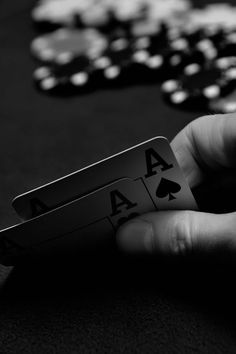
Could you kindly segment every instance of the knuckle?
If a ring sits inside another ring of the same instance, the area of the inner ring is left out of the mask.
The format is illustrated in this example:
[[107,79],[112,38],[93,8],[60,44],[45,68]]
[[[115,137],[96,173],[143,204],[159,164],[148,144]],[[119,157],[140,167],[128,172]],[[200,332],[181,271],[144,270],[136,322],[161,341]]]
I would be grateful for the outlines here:
[[192,212],[190,211],[181,211],[174,216],[173,225],[172,230],[171,228],[170,243],[170,251],[172,254],[179,255],[184,255],[192,252],[193,246],[193,237],[192,216]]

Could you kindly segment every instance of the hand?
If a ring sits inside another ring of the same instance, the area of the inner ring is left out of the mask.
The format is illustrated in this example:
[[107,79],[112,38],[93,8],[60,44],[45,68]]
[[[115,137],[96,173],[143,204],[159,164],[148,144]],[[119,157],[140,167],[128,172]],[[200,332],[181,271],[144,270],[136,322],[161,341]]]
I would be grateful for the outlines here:
[[[195,211],[159,211],[145,214],[132,220],[126,224],[122,225],[117,234],[117,243],[119,248],[123,251],[135,254],[184,254],[196,251],[220,251],[225,250],[236,251],[236,212],[220,214],[207,213]],[[206,179],[209,174],[214,175],[214,179],[224,172],[233,171],[236,166],[236,114],[224,114],[226,115],[205,116],[197,119],[185,127],[174,139],[171,144],[173,150],[180,166],[191,188],[201,185]]]

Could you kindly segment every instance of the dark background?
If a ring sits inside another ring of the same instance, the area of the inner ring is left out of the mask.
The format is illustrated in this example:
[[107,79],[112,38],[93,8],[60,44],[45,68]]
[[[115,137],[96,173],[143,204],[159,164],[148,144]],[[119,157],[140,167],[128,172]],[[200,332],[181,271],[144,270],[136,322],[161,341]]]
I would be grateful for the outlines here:
[[[99,352],[103,353],[118,352],[192,353],[236,353],[236,312],[234,283],[236,267],[232,264],[211,259],[170,261],[166,260],[136,260],[116,257],[82,261],[72,265],[62,259],[60,264],[17,266],[13,268],[0,266],[0,353],[64,353]],[[133,87],[109,91],[103,90],[87,95],[70,98],[53,98],[37,92],[32,85],[32,72],[35,65],[29,53],[29,42],[38,34],[31,25],[30,12],[33,3],[29,0],[14,1],[0,0],[0,193],[0,227],[4,228],[19,222],[11,206],[11,199],[17,195],[157,135],[163,135],[172,139],[179,130],[196,117],[208,112],[182,112],[167,106],[161,99],[159,85]],[[201,6],[205,1],[197,1]]]

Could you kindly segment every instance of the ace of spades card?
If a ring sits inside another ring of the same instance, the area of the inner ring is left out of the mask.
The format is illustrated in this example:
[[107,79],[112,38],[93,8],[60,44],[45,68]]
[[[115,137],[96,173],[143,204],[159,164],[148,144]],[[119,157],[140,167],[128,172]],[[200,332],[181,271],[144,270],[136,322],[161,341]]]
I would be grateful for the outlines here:
[[[189,187],[185,181],[173,153],[170,148],[166,150],[166,146],[163,145],[159,147],[158,151],[152,147],[145,150],[145,156],[143,168],[146,168],[146,172],[142,178],[144,183],[153,199],[157,210],[176,209],[197,209],[196,204],[189,192],[190,191]],[[188,204],[192,202],[192,206]]]

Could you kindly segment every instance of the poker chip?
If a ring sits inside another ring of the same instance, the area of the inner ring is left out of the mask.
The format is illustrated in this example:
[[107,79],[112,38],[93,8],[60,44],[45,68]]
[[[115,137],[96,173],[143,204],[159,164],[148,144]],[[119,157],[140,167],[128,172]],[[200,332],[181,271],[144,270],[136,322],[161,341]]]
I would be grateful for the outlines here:
[[104,3],[106,2],[99,1],[101,2],[94,2],[93,4],[82,11],[76,11],[74,14],[76,21],[77,25],[84,27],[89,27],[98,28],[101,30],[108,30],[110,29],[110,25],[112,21],[112,15],[109,8],[108,4]]
[[205,64],[208,60],[212,60],[216,55],[216,51],[209,41],[203,44],[203,40],[198,42],[193,47],[186,37],[180,37],[173,40],[168,40],[168,33],[161,32],[156,35],[150,36],[146,36],[138,38],[135,43],[136,50],[133,55],[134,61],[146,68],[146,76],[148,76],[148,70],[151,75],[152,80],[159,80],[166,79],[169,77],[174,77],[179,74],[184,67],[191,63]]
[[34,22],[39,25],[64,26],[103,27],[110,29],[109,25],[113,20],[117,24],[127,24],[139,19],[145,19],[158,22],[158,23],[169,22],[169,24],[180,21],[182,15],[189,11],[191,4],[189,0],[136,0],[82,0],[39,0],[32,11],[32,18]]
[[234,55],[235,51],[233,40],[235,41],[236,19],[236,7],[230,5],[225,3],[220,4],[212,4],[199,9],[195,8],[188,12],[182,22],[180,22],[178,28],[169,31],[170,38],[175,36],[177,38],[181,36],[188,40],[190,47],[196,47],[197,44],[201,50],[210,61],[218,56]]
[[138,21],[134,21],[131,25],[130,32],[132,36],[136,38],[143,37],[151,36],[156,35],[162,31],[163,29],[163,27],[161,27],[160,23],[154,20],[136,20]]
[[124,38],[120,38],[111,42],[109,48],[103,52],[101,56],[93,61],[94,70],[95,72],[96,80],[102,84],[118,84],[131,83],[132,69],[132,52],[133,54],[132,46],[130,46],[128,39]]
[[216,67],[222,70],[227,70],[227,69],[236,67],[236,56],[228,57],[228,56],[226,57],[220,57],[215,60],[214,63]]
[[42,91],[50,93],[62,94],[70,94],[76,92],[86,92],[92,89],[94,83],[92,79],[93,71],[91,61],[88,57],[80,55],[71,61],[71,62],[63,65],[47,66],[42,66],[36,69],[33,76],[36,86]]
[[70,61],[77,56],[82,54],[94,58],[101,54],[101,52],[105,50],[108,44],[106,38],[100,33],[94,29],[79,30],[63,28],[53,32],[37,38],[32,41],[31,46],[31,51],[34,56],[38,59],[44,62],[55,62],[59,64],[64,64]]
[[216,67],[220,68],[222,70],[226,71],[226,76],[227,74],[231,81],[231,88],[230,92],[226,94],[209,101],[209,105],[208,106],[209,110],[213,112],[214,113],[231,113],[236,111],[236,57],[221,57],[223,58],[218,58],[215,62]]
[[173,79],[165,81],[162,85],[161,89],[165,100],[177,107],[190,108],[193,110],[205,108],[210,101],[230,93],[235,86],[236,70],[235,68],[229,68],[225,70],[221,70],[220,68],[213,64],[203,67],[195,62],[186,66],[182,74],[177,80]]
[[[123,1],[119,7],[117,1],[105,0],[40,0],[32,11],[32,18],[34,22],[39,25],[46,24],[46,23],[50,25],[89,27],[97,27],[101,28],[106,26],[111,21],[111,17],[114,18],[114,14],[121,19],[123,14],[127,17],[127,11],[131,12],[135,10],[135,0]],[[127,6],[128,2],[130,6]]]
[[151,19],[158,21],[160,23],[164,23],[174,27],[178,26],[184,21],[186,16],[191,8],[191,2],[186,0],[166,0],[162,1],[150,0],[145,1],[147,5],[146,12],[146,18]]
[[213,38],[209,36],[203,35],[203,31],[197,31],[191,34],[182,33],[176,38],[169,41],[169,64],[171,68],[176,70],[177,73],[180,73],[183,68],[188,65],[192,63],[197,63],[203,65],[209,62],[213,61],[218,57],[219,53],[218,49]]
[[112,0],[99,0],[91,7],[77,15],[80,19],[83,26],[88,27],[94,27],[98,28],[102,31],[108,33],[110,36],[113,31],[117,31],[117,29],[121,29],[126,32],[129,32],[129,28],[132,22],[137,19],[142,18],[143,12],[143,0],[118,0],[120,1]]
[[141,0],[133,0],[129,1],[125,0],[120,0],[118,1],[110,1],[110,9],[114,15],[115,18],[121,23],[123,23],[137,20],[143,18],[145,15],[145,8],[146,6],[145,1]]
[[209,107],[208,105],[209,110],[213,112],[214,113],[231,113],[236,112],[236,88],[234,91],[229,94],[223,97],[220,97],[216,99],[209,102]]
[[85,11],[90,8],[92,8],[95,1],[93,0],[40,0],[37,4],[32,11],[32,17],[33,21],[39,25],[44,25],[48,24],[54,26],[70,26],[75,25],[75,14]]
[[183,68],[192,63],[196,63],[202,65],[209,61],[214,59],[216,57],[217,53],[212,43],[208,40],[202,40],[198,41],[193,44],[185,37],[180,37],[170,42],[168,51],[165,60],[166,63],[168,63],[169,69],[172,76],[177,75],[181,72]]
[[218,47],[219,47],[219,57],[229,57],[236,56],[236,30],[232,31],[230,31],[224,35],[224,37],[221,41]]
[[230,5],[226,3],[217,3],[215,4],[211,4],[199,9],[193,9],[190,11],[182,24],[184,31],[192,33],[193,32],[202,29],[209,32],[218,30],[223,29],[227,30],[231,30],[236,28],[236,7]]
[[157,81],[161,80],[166,73],[166,66],[165,55],[167,48],[166,43],[163,39],[158,36],[154,36],[150,37],[143,37],[136,41],[135,47],[138,48],[133,52],[132,57],[133,65],[136,67],[143,82],[152,81]]

